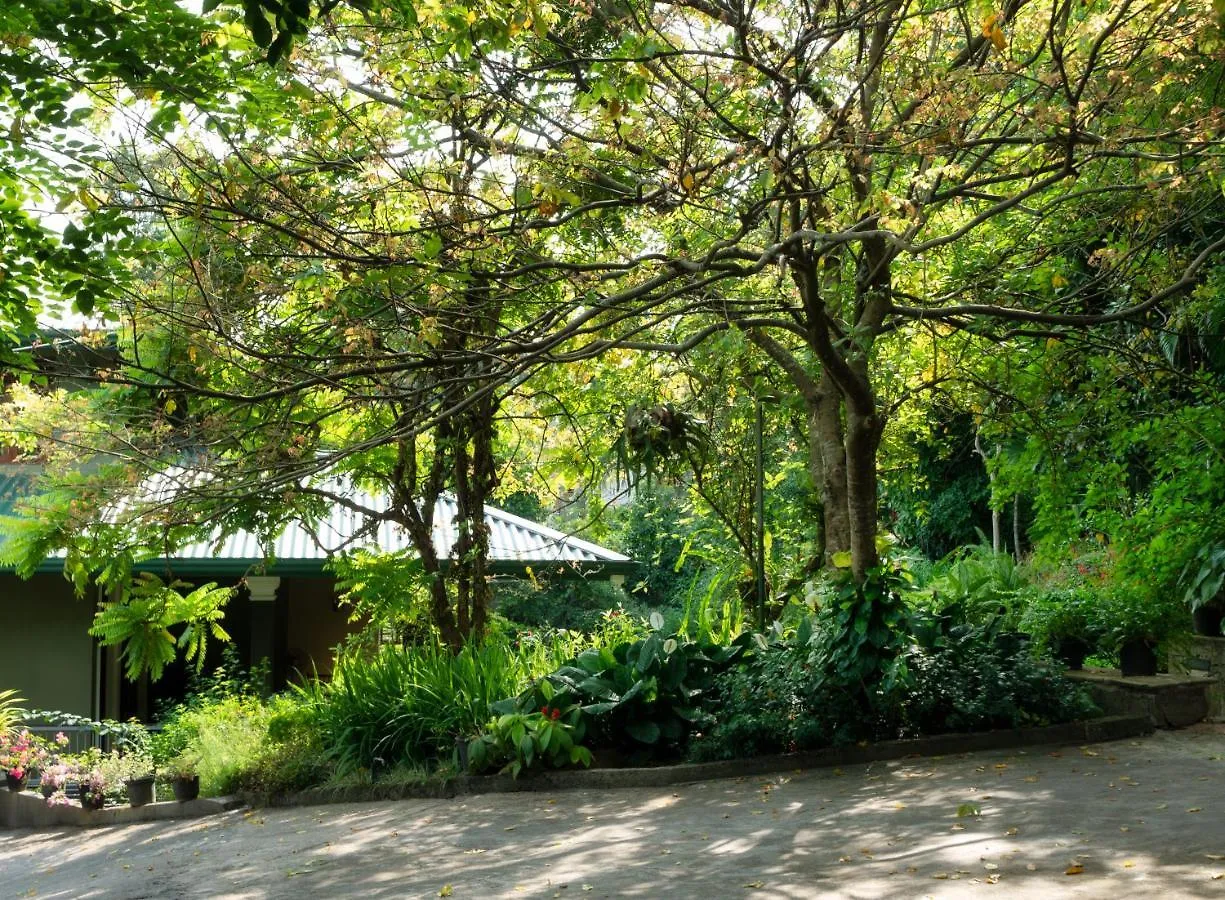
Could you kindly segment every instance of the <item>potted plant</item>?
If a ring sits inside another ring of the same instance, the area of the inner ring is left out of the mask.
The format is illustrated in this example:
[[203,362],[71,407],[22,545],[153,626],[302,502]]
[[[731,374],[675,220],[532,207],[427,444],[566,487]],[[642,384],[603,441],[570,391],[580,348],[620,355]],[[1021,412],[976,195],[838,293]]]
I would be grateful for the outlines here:
[[1121,675],[1128,677],[1156,675],[1157,670],[1156,647],[1185,626],[1185,611],[1175,602],[1152,596],[1141,590],[1128,586],[1120,586],[1113,591],[1105,601],[1102,612],[1110,641],[1119,654]]
[[200,784],[196,758],[188,754],[181,754],[172,761],[169,767],[172,789],[177,802],[187,802],[195,799],[199,796]]
[[1053,589],[1032,589],[1024,595],[1025,607],[1019,622],[1019,631],[1030,635],[1035,646],[1046,650],[1073,670],[1082,670],[1085,658],[1096,649],[1102,636],[1102,630],[1098,622],[1099,615],[1097,594],[1088,587],[1079,586]]
[[31,734],[28,730],[23,729],[16,733],[0,733],[0,768],[4,770],[6,785],[9,791],[16,792],[24,791],[30,775],[38,771],[47,762],[49,754],[44,741]]
[[125,758],[127,772],[127,776],[124,781],[130,806],[137,807],[155,802],[155,773],[153,763],[150,757],[140,754],[128,754]]
[[1225,616],[1225,544],[1213,543],[1203,545],[1184,568],[1180,576],[1179,584],[1184,588],[1184,599],[1191,609],[1194,632],[1201,636],[1222,637],[1222,623]]
[[107,783],[105,776],[100,768],[94,768],[80,776],[80,799],[82,808],[89,810],[99,810],[105,807]]

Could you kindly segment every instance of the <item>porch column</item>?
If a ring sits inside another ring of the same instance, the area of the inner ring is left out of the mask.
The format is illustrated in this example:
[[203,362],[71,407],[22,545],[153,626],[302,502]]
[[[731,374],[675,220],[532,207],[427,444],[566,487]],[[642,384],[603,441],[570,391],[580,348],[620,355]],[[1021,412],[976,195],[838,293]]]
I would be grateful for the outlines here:
[[[270,666],[275,665],[276,647],[276,599],[281,579],[274,576],[252,576],[245,579],[250,602],[250,664],[253,666],[265,658],[269,660]],[[270,669],[266,690],[272,691],[272,673]]]

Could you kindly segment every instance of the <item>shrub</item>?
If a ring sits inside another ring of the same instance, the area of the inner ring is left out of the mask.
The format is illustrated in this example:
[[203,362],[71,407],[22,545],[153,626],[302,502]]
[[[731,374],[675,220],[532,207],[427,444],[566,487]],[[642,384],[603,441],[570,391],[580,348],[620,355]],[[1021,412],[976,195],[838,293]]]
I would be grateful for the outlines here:
[[339,658],[331,684],[304,690],[304,699],[313,704],[324,749],[342,772],[389,767],[404,762],[422,763],[451,757],[458,738],[467,739],[489,720],[493,703],[521,692],[531,679],[550,671],[582,642],[583,636],[568,632],[553,632],[543,635],[524,635],[515,643],[494,639],[464,647],[457,655],[438,643],[407,647],[383,647],[371,656],[352,654]]
[[498,711],[526,713],[544,706],[580,708],[590,746],[620,748],[651,756],[673,755],[684,745],[692,728],[704,719],[702,701],[714,674],[727,666],[740,653],[743,643],[727,646],[687,640],[660,630],[664,619],[656,612],[652,617],[653,632],[640,639],[587,649],[528,689],[514,701],[499,706]]

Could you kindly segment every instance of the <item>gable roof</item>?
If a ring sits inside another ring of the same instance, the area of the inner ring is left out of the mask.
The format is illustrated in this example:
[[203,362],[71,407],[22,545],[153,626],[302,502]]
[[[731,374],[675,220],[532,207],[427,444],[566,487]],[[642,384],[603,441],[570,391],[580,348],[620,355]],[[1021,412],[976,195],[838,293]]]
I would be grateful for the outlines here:
[[[182,547],[168,557],[145,560],[137,568],[157,570],[170,564],[189,573],[239,576],[254,568],[265,568],[270,575],[319,575],[328,559],[342,550],[365,548],[391,552],[412,552],[410,535],[393,522],[381,521],[366,535],[367,517],[346,506],[335,502],[312,530],[297,522],[290,523],[265,550],[256,534],[242,530],[225,536],[219,527],[204,539]],[[529,570],[542,576],[618,576],[635,572],[637,564],[629,557],[558,530],[486,505],[485,522],[489,530],[489,569],[496,574],[524,574]],[[38,472],[34,466],[0,464],[0,515],[13,515],[16,502],[33,491]],[[444,494],[435,505],[433,532],[435,546],[442,557],[448,557],[459,536],[455,523],[458,512],[454,498]],[[388,497],[355,487],[334,475],[324,480],[319,486],[376,513],[388,509]],[[160,495],[183,483],[184,469],[172,469],[148,481],[141,492],[147,496]],[[38,571],[58,571],[62,565],[62,552],[44,561]]]

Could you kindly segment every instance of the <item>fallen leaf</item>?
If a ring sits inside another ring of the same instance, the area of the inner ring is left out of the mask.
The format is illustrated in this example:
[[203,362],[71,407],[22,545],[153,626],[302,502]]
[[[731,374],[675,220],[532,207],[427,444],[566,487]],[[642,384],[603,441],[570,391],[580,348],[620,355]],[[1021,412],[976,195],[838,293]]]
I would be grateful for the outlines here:
[[945,880],[949,879],[948,873],[937,873],[932,875],[932,879]]
[[584,883],[581,887],[582,891],[589,892],[593,890],[593,885]]
[[1219,873],[1212,876],[1212,880],[1220,880],[1225,879],[1225,873]]
[[1219,854],[1204,854],[1206,858],[1213,860],[1225,860],[1225,855]]
[[1135,867],[1136,863],[1132,860],[1127,860],[1122,863],[1123,868],[1131,868]]
[[988,862],[984,864],[984,868],[989,871],[998,869],[998,864]]
[[1127,832],[1130,830],[1129,826],[1120,826],[1120,831],[1123,832]]
[[1011,827],[1006,830],[1005,835],[1008,836],[1016,836],[1019,832],[1018,827]]
[[893,805],[894,808],[900,810],[906,808],[906,804],[899,802],[895,802]]
[[981,816],[981,809],[977,804],[969,803],[964,803],[957,806],[956,814],[958,818],[970,816]]
[[453,888],[451,884],[446,884],[439,890],[438,895],[440,897],[449,897],[453,895]]
[[1069,875],[1069,876],[1082,874],[1084,870],[1083,866],[1079,864],[1074,864],[1069,866],[1065,871],[1065,875]]
[[1037,871],[1037,866],[1031,862],[1026,865],[1027,870],[1032,871]]
[[765,883],[761,880],[749,882],[744,884],[744,887],[752,889],[760,889],[764,887]]
[[997,884],[999,881],[1001,876],[997,873],[987,876],[986,883],[991,884]]
[[1202,811],[1202,807],[1191,807],[1186,810],[1186,812],[1191,813],[1198,813]]

